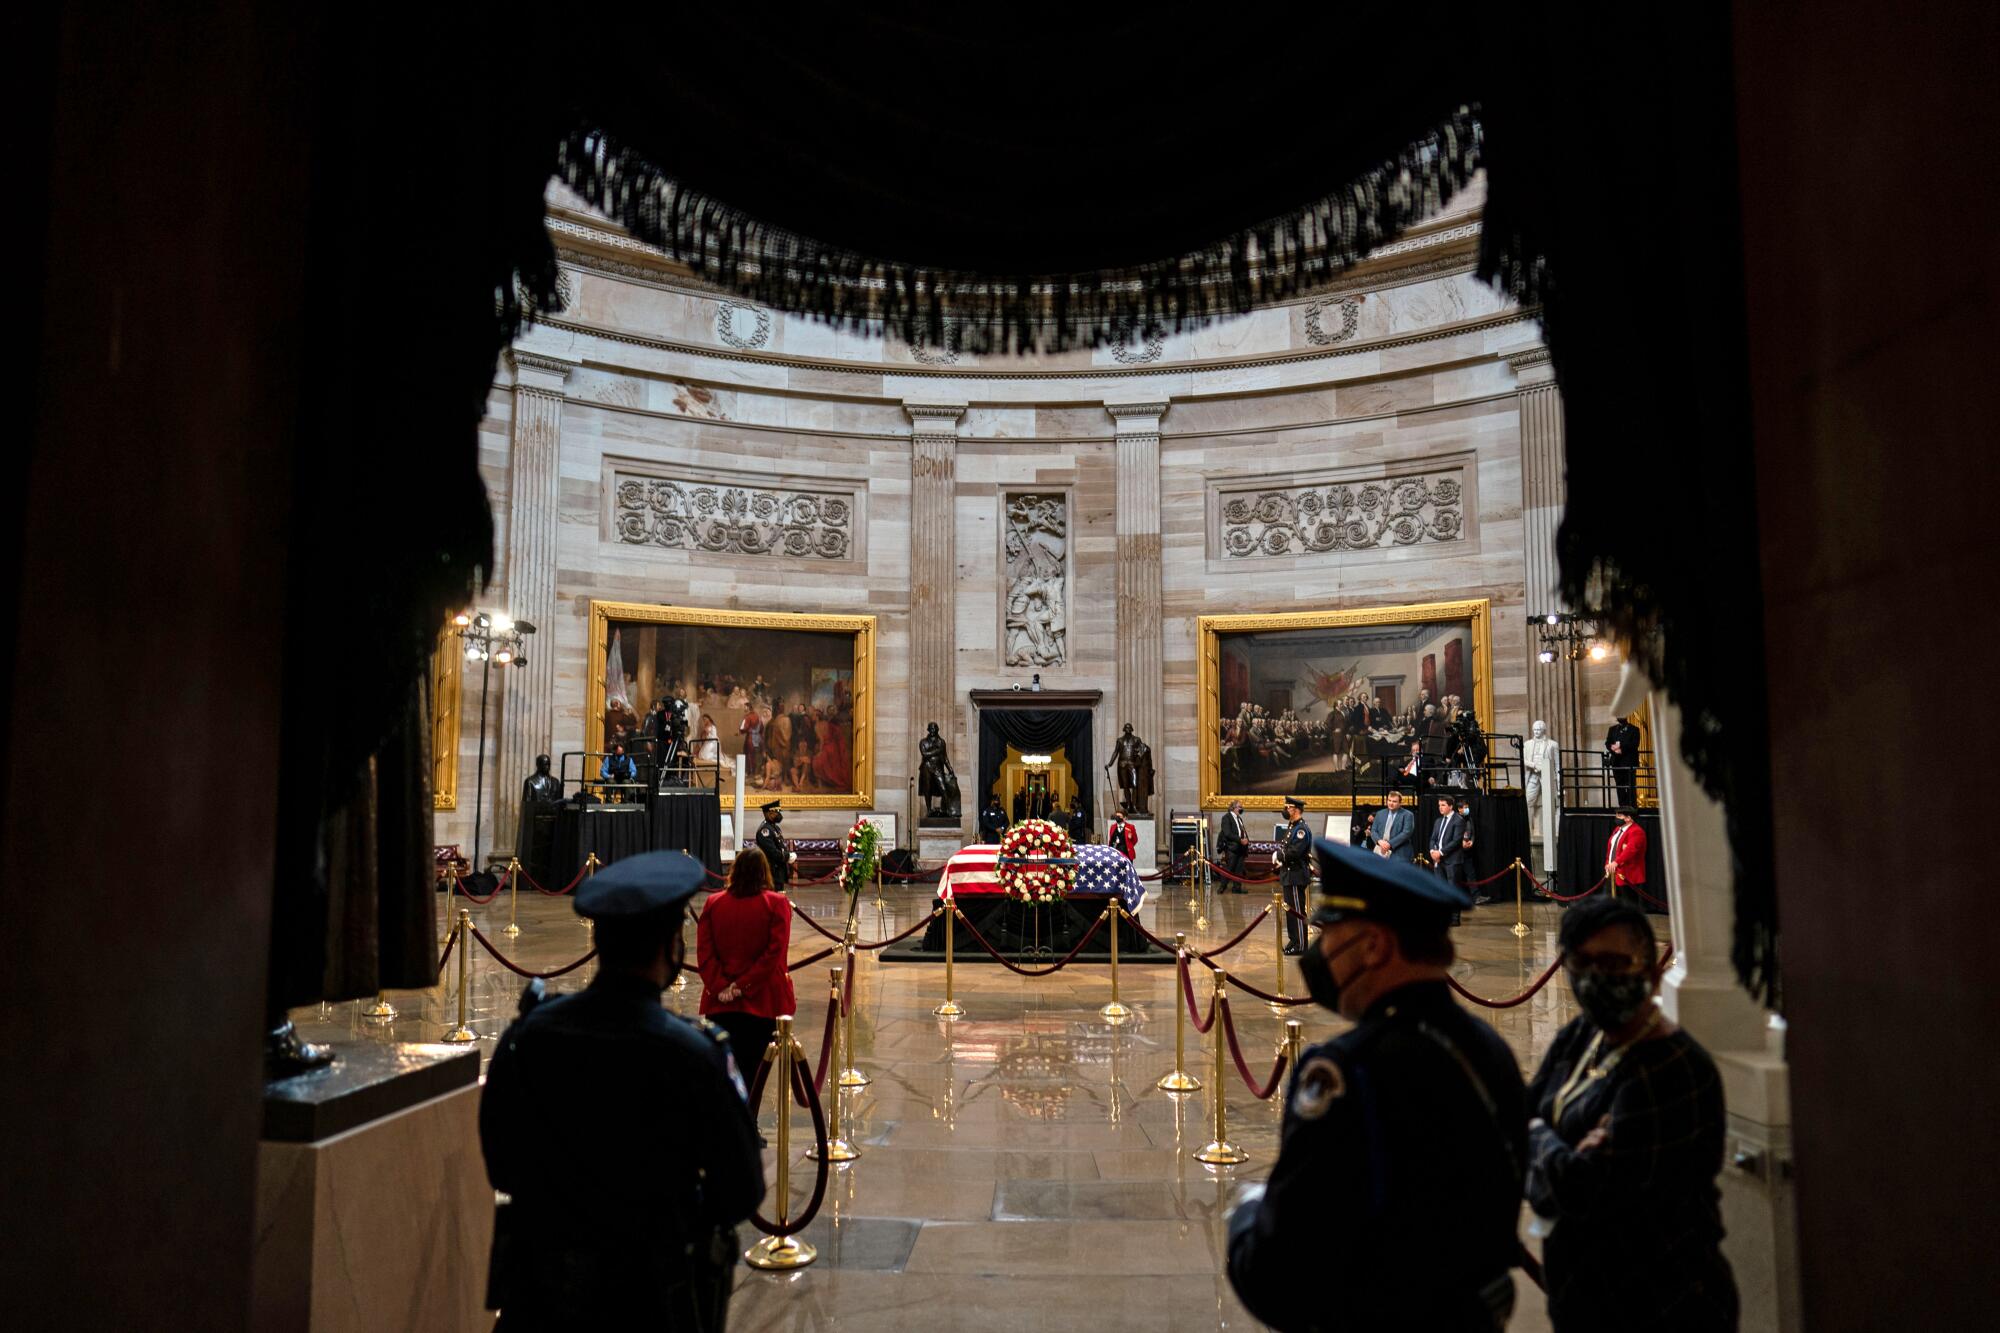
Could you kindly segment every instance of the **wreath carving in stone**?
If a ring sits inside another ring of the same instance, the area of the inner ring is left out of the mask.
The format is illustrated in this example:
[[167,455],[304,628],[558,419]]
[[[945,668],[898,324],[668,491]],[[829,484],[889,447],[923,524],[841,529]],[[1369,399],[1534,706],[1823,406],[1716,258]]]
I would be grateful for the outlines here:
[[845,493],[687,483],[661,478],[620,475],[614,482],[614,530],[621,543],[718,554],[787,557],[835,561],[849,559],[853,525],[853,494]]
[[[1305,308],[1303,317],[1306,336],[1309,342],[1316,346],[1334,345],[1351,339],[1357,334],[1361,298],[1348,296],[1330,300],[1317,300],[1309,303]],[[1336,332],[1325,329],[1323,320],[1327,312],[1336,308],[1339,314],[1340,326]]]
[[1111,353],[1116,362],[1126,365],[1148,364],[1161,358],[1164,350],[1165,329],[1156,323],[1148,323],[1141,332],[1135,330],[1134,322],[1128,319],[1119,322],[1114,329],[1114,341],[1111,345]]
[[1062,494],[1011,494],[1006,497],[1006,525],[1004,533],[1005,594],[1005,665],[1012,667],[1053,667],[1066,663],[1067,601],[1067,497]]
[[[740,302],[724,301],[718,305],[716,317],[716,334],[725,345],[737,350],[754,350],[764,348],[769,342],[772,325],[772,314],[767,310]],[[737,312],[745,312],[754,317],[754,327],[748,335],[737,333],[736,320]]]
[[1324,484],[1233,493],[1222,497],[1220,533],[1224,555],[1238,559],[1268,558],[1458,541],[1464,536],[1463,487],[1456,471],[1367,482]]
[[954,323],[947,322],[943,325],[940,345],[933,346],[913,343],[908,344],[911,357],[922,365],[951,365],[957,363],[960,355],[961,341],[960,327]]

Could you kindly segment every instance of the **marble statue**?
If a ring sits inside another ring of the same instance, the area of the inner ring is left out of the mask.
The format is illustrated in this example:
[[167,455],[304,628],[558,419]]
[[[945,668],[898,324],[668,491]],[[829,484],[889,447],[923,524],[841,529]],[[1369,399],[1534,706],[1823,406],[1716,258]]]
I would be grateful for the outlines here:
[[1531,727],[1531,737],[1524,746],[1525,790],[1532,836],[1543,843],[1544,866],[1553,866],[1555,857],[1555,805],[1558,784],[1559,745],[1550,735],[1545,721],[1535,720]]
[[925,819],[956,822],[961,818],[960,792],[958,782],[947,755],[947,745],[939,733],[938,723],[928,723],[926,734],[919,742],[920,765],[919,776],[919,794],[925,802]]
[[1132,725],[1127,723],[1113,746],[1113,756],[1105,766],[1107,770],[1115,768],[1114,779],[1124,805],[1136,815],[1149,816],[1154,782],[1154,774],[1149,745],[1134,734]]

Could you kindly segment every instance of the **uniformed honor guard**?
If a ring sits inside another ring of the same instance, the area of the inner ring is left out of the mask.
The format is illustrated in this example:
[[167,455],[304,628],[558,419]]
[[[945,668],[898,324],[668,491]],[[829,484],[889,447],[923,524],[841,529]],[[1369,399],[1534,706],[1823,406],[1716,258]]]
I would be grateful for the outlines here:
[[1280,884],[1285,902],[1299,916],[1286,915],[1284,952],[1288,955],[1302,955],[1305,943],[1304,917],[1313,863],[1313,842],[1311,833],[1304,821],[1304,799],[1296,795],[1286,799],[1283,808],[1287,827],[1277,855]]
[[770,865],[773,888],[779,892],[786,892],[796,858],[787,839],[778,831],[783,817],[780,800],[774,799],[759,807],[764,817],[754,837],[755,846],[763,852]]
[[1322,929],[1299,965],[1311,997],[1358,1024],[1351,1031],[1305,1051],[1288,1089],[1279,1156],[1266,1185],[1249,1187],[1229,1222],[1228,1269],[1233,1286],[1250,1313],[1276,1329],[1500,1330],[1511,1313],[1525,1153],[1526,1096],[1513,1054],[1494,1031],[1461,1008],[1447,989],[1451,913],[1468,905],[1462,888],[1408,865],[1322,839],[1315,842],[1322,891],[1311,920]]
[[662,1007],[661,996],[685,963],[682,924],[687,902],[706,880],[702,864],[680,851],[661,851],[625,858],[577,887],[574,908],[594,921],[599,972],[584,991],[541,1002],[538,982],[524,999],[522,1015],[503,1032],[490,1062],[480,1108],[480,1138],[491,1185],[511,1197],[497,1213],[487,1305],[501,1310],[500,1331],[658,1327],[721,1331],[738,1252],[734,1227],[752,1215],[765,1190],[758,1136],[723,1030],[681,1018]]

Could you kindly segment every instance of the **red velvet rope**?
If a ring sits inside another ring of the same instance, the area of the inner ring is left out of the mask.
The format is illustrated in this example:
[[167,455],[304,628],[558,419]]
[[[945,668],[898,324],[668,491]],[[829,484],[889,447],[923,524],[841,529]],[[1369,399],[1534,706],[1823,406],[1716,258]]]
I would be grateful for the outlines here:
[[876,942],[857,942],[857,948],[863,951],[869,951],[882,949],[908,938],[928,926],[937,914],[935,910],[920,919],[911,927],[895,936]]
[[880,870],[882,878],[893,881],[906,883],[919,882],[934,882],[941,877],[946,866],[942,863],[927,870],[922,869],[908,874],[889,870],[885,868]]
[[1275,874],[1265,878],[1253,879],[1236,876],[1210,860],[1209,866],[1217,874],[1223,878],[1237,883],[1249,885],[1258,885],[1276,883],[1279,877]]
[[1494,882],[1509,874],[1516,868],[1512,863],[1487,878],[1471,882],[1465,887],[1472,888],[1478,888]]
[[1560,954],[1529,987],[1517,995],[1505,1000],[1488,1000],[1469,991],[1454,978],[1447,976],[1448,983],[1455,992],[1466,1000],[1489,1009],[1505,1009],[1518,1006],[1534,996],[1549,982],[1563,963],[1564,955]]
[[454,926],[447,938],[437,964],[436,975],[441,978],[445,967],[457,943],[458,933],[456,926]]
[[791,972],[796,971],[823,960],[838,951],[836,947],[828,947],[797,961],[788,964],[786,971]]
[[1219,1000],[1224,1035],[1238,1072],[1255,1098],[1259,1100],[1269,1099],[1277,1090],[1288,1062],[1288,1055],[1282,1048],[1278,1054],[1268,1082],[1261,1088],[1257,1084],[1240,1047],[1226,993]]
[[1307,1004],[1312,1002],[1309,997],[1288,997],[1272,994],[1242,980],[1235,973],[1227,973],[1226,977],[1227,983],[1259,999],[1271,1003],[1289,1007]]
[[1609,876],[1602,878],[1581,894],[1566,896],[1544,887],[1537,883],[1538,891],[1545,896],[1556,901],[1565,903],[1579,901],[1590,896],[1605,886]]
[[[822,1036],[822,1044],[813,1080],[813,1087],[817,1090],[824,1088],[831,1062],[830,1058],[833,1046],[836,1016],[840,1012],[838,1008],[830,1004]],[[798,1105],[804,1107],[807,1103],[794,1097]]]
[[1664,910],[1668,909],[1668,904],[1658,899],[1654,898],[1642,888],[1636,885],[1619,886],[1624,890],[1632,892],[1650,905],[1660,908]]
[[534,880],[533,876],[517,866],[518,872],[536,892],[549,896],[563,896],[572,892],[586,877],[588,868],[580,869],[570,883],[562,889],[556,890],[545,889]]
[[1047,976],[1059,971],[1073,961],[1104,924],[1105,916],[1101,913],[1094,921],[1090,928],[1067,955],[1053,965],[1043,969],[1029,969],[1023,968],[1006,959],[988,942],[963,914],[954,905],[951,909],[976,942],[997,961],[1016,974],[1031,978]]
[[815,918],[805,912],[796,912],[795,916],[804,921],[812,929],[825,938],[838,944],[845,942],[842,934],[832,932],[818,923]]
[[[1266,906],[1234,937],[1218,947],[1205,951],[1196,951],[1196,956],[1206,961],[1225,953],[1241,944],[1269,914],[1270,907]],[[1138,919],[1127,914],[1127,918],[1138,932],[1157,947],[1173,952],[1176,946],[1151,932]]]
[[1207,1034],[1216,1018],[1217,1008],[1213,994],[1206,1019],[1198,1012],[1186,954],[1178,958],[1177,968],[1188,1014],[1198,1034]]
[[[809,1226],[823,1202],[830,1166],[826,1155],[827,1139],[825,1116],[816,1088],[804,1074],[803,1050],[794,1039],[793,1083],[795,1096],[803,1089],[812,1118],[818,1151],[815,1187],[806,1209],[796,1219],[788,1219],[781,1228],[754,1211],[751,1219],[765,1235],[777,1237],[793,1235]],[[766,1081],[768,1061],[757,1082],[757,1093],[752,1102],[753,1116],[761,1102],[761,1091]],[[789,1172],[791,1163],[779,1162],[776,1169]]]
[[498,895],[501,889],[497,884],[493,892],[482,898],[465,888],[467,877],[455,877],[457,885],[457,890],[460,895],[476,905],[485,905],[491,903]]
[[522,968],[503,955],[483,934],[476,926],[472,926],[471,931],[474,939],[501,965],[515,974],[527,978],[550,979],[564,975],[581,967],[596,957],[596,948],[592,949],[580,958],[565,966],[547,971],[534,971]]

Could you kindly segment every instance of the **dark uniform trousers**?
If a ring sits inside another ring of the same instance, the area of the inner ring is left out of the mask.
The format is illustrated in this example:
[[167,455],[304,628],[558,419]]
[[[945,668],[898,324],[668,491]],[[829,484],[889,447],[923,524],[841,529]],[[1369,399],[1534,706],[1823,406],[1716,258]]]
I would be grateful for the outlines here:
[[[502,1310],[502,1330],[657,1328],[720,1330],[737,1258],[735,1227],[750,1217],[765,1192],[756,1128],[722,1030],[682,1019],[662,1008],[658,991],[642,979],[607,973],[581,992],[547,1001],[525,1013],[502,1034],[491,1061],[479,1111],[481,1143],[492,1185],[512,1197],[497,1217],[487,1305]],[[587,1126],[587,1144],[579,1147],[578,1126]]]
[[1308,887],[1313,875],[1314,854],[1310,832],[1302,820],[1290,827],[1279,851],[1279,877],[1284,901],[1293,911],[1286,914],[1285,935],[1288,949],[1302,951],[1306,941],[1305,920]]
[[1278,1330],[1499,1330],[1511,1312],[1526,1134],[1526,1098],[1514,1057],[1493,1029],[1458,1007],[1442,980],[1406,985],[1379,999],[1353,1030],[1305,1052],[1289,1083],[1278,1157],[1261,1200],[1238,1208],[1229,1223],[1227,1271],[1249,1313]]
[[763,852],[769,864],[774,889],[783,893],[792,874],[786,844],[777,826],[766,819],[757,830],[754,840],[756,847]]

